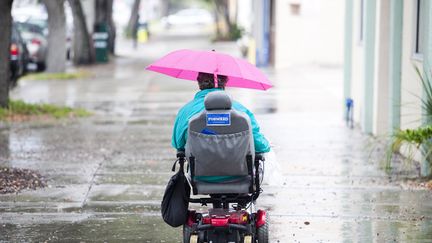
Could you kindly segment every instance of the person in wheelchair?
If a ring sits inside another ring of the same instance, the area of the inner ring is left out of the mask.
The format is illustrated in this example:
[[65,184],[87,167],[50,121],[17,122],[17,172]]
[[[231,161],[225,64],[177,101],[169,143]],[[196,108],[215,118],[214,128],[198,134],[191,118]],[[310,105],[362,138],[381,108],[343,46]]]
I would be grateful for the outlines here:
[[[197,79],[200,91],[196,92],[194,99],[180,109],[176,117],[173,129],[172,140],[172,146],[179,151],[184,151],[187,139],[187,135],[188,123],[192,116],[197,114],[205,109],[204,103],[204,99],[207,94],[217,91],[225,90],[225,86],[228,80],[226,76],[221,75],[217,75],[218,82],[218,86],[216,89],[215,87],[213,74],[199,72]],[[247,114],[251,123],[254,142],[255,153],[266,153],[270,151],[270,146],[268,141],[260,131],[260,128],[252,112],[238,102],[235,101],[231,103],[233,109]],[[213,178],[216,182],[225,178]]]
[[[249,124],[243,124],[238,127],[242,131],[250,128],[253,139],[250,150],[249,148],[247,153],[252,153],[252,157],[256,153],[265,153],[270,151],[269,143],[262,133],[260,132],[260,128],[252,112],[238,102],[231,100],[224,90],[228,80],[226,76],[221,75],[217,75],[217,80],[218,84],[216,89],[214,82],[214,75],[200,72],[197,78],[200,91],[197,92],[193,100],[188,103],[180,109],[176,117],[173,129],[172,140],[172,146],[179,151],[185,151],[186,144],[188,143],[188,128],[191,124],[189,123],[193,117],[207,109],[204,100],[208,95],[218,91],[223,93],[210,102],[210,106],[214,106],[215,110],[227,110],[231,109],[235,112],[234,116],[248,116],[245,120],[249,120]],[[224,175],[200,175],[195,175],[193,180],[206,185],[211,185],[211,183],[223,183],[234,182],[242,179],[245,175],[229,175],[234,173],[235,168],[224,168],[231,170],[233,173],[219,173]],[[213,135],[229,133],[226,126],[222,123],[211,126],[200,127],[198,133],[205,135]],[[210,162],[205,164],[209,169],[220,166],[220,162],[210,160],[215,164]],[[214,114],[214,119],[225,119]],[[220,151],[220,153],[230,153],[229,151]],[[214,202],[214,206],[218,207],[220,204]],[[236,152],[242,148],[235,148]],[[214,194],[210,194],[214,197],[218,197]],[[231,156],[233,151],[231,151],[231,154],[226,154]],[[228,98],[224,99],[224,95]],[[232,125],[239,125],[237,124],[229,124]],[[245,127],[249,125],[249,128]]]
[[[210,195],[210,197],[198,198],[188,198],[187,201],[191,203],[199,203],[203,205],[212,204],[213,208],[207,212],[199,213],[188,209],[187,219],[183,227],[183,242],[188,243],[209,242],[268,243],[268,223],[264,209],[255,211],[253,204],[261,193],[260,182],[260,167],[264,159],[262,154],[270,151],[269,143],[263,135],[253,114],[241,104],[233,100],[224,90],[228,77],[217,75],[217,85],[214,84],[214,74],[199,73],[197,78],[200,90],[191,101],[181,108],[177,115],[174,126],[172,140],[172,146],[178,150],[177,157],[183,171],[183,162],[188,161],[188,178],[194,195]],[[251,207],[245,207],[249,202]]]

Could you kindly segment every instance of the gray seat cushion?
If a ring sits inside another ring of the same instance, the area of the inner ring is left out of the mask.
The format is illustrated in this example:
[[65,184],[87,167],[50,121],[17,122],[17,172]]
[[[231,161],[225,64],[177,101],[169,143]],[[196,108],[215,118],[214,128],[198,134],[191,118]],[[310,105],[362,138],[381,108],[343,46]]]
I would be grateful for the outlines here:
[[217,194],[240,193],[249,193],[249,189],[251,180],[250,176],[246,176],[235,180],[226,182],[212,183],[194,180],[196,189],[197,189],[198,194]]

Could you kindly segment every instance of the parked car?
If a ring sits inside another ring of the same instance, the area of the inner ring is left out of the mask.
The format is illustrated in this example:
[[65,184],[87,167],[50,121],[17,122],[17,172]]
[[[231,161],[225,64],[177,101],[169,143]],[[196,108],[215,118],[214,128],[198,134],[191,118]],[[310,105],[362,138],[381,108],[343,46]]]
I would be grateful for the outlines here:
[[43,27],[37,24],[30,21],[25,22],[16,22],[16,25],[21,34],[22,37],[26,43],[27,48],[29,52],[30,58],[31,63],[35,63],[37,71],[43,71],[46,65],[47,47],[47,39],[45,33],[44,35],[45,30]]
[[25,42],[21,36],[19,31],[15,23],[12,26],[12,32],[10,50],[10,87],[15,87],[17,84],[18,78],[25,74],[27,71],[27,67],[29,60],[29,54]]
[[[17,22],[25,24],[32,25],[32,30],[36,30],[36,26],[38,28],[37,33],[44,37],[46,43],[48,43],[48,35],[49,31],[48,26],[48,16],[45,9],[42,5],[38,5],[34,6],[29,6],[13,10],[12,14],[14,18]],[[39,51],[38,44],[41,48],[44,44],[40,37],[36,39],[39,41],[31,41],[33,38],[30,39],[30,42],[27,38],[28,47],[32,54],[38,53],[36,57],[32,57],[33,60],[37,59],[37,69],[41,71],[45,68],[45,60],[42,60],[42,58],[46,58],[46,47],[44,52],[42,47]],[[73,24],[72,14],[68,8],[65,9],[66,19],[66,41],[65,39],[66,47],[66,56],[69,60],[72,54]],[[41,54],[45,52],[45,56]],[[30,47],[33,43],[34,46]],[[40,41],[40,45],[37,42]]]
[[179,11],[174,14],[165,17],[161,20],[162,24],[165,28],[169,28],[175,26],[184,26],[205,25],[209,25],[213,23],[214,22],[212,14],[208,11],[204,9],[196,8],[190,8],[188,9],[183,9]]

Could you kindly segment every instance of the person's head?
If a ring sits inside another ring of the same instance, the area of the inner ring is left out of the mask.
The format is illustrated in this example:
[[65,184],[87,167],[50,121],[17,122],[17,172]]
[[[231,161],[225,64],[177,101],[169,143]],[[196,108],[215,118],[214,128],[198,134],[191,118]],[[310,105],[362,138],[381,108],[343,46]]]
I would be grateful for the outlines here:
[[[197,79],[200,90],[215,88],[214,79],[214,75],[210,73],[199,72]],[[225,86],[228,80],[227,76],[221,75],[217,75],[218,83],[218,88],[223,89],[225,89]]]

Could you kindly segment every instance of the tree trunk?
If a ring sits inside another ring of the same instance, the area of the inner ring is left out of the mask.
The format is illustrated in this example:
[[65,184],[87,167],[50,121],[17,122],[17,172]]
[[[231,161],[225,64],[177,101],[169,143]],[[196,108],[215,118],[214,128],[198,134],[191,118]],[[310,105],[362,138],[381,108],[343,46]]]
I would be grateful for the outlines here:
[[0,0],[0,34],[1,32],[0,41],[0,107],[5,108],[8,106],[9,94],[10,64],[10,49],[11,33],[12,21],[11,12],[12,4],[13,0]]
[[83,64],[89,64],[94,62],[94,53],[93,42],[88,32],[87,28],[86,21],[80,0],[68,0],[72,10],[74,26],[73,51],[74,55],[73,56],[73,60],[74,64],[78,65]]
[[66,34],[65,23],[64,0],[42,0],[46,7],[48,15],[48,27],[49,31],[48,38],[48,45],[49,47],[47,51],[47,67],[46,71],[56,73],[61,72],[65,72],[66,66]]
[[229,39],[229,34],[230,36],[232,26],[230,22],[228,5],[228,1],[226,0],[216,0],[215,2],[216,14],[216,18],[218,22],[217,27],[217,32],[218,38],[223,39]]
[[216,26],[216,39],[219,39],[221,35],[220,21],[219,11],[218,10],[216,5],[214,9],[214,14]]
[[128,22],[127,29],[127,35],[130,36],[135,37],[136,32],[138,28],[137,23],[138,25],[139,18],[139,14],[140,4],[141,0],[135,0],[131,10],[131,14]]
[[161,5],[160,9],[160,13],[161,17],[164,17],[169,15],[170,13],[170,11],[172,7],[172,3],[171,1],[173,0],[162,0],[161,2],[160,0],[160,5]]
[[106,25],[109,37],[108,41],[108,45],[109,51],[114,55],[115,45],[116,31],[113,19],[112,20],[113,4],[113,0],[96,0],[95,3],[95,10],[96,14],[95,21],[95,29],[96,27],[97,26]]

